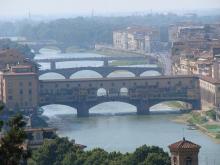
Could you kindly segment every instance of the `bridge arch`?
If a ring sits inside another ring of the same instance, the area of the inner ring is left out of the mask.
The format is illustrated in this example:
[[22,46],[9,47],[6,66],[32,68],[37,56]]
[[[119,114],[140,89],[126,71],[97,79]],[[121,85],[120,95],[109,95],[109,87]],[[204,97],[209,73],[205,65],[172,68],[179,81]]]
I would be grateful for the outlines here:
[[[135,113],[137,112],[137,108],[136,105],[132,104],[128,102],[122,101],[108,101],[104,102],[101,102],[95,105],[90,108],[89,109],[89,113],[92,114],[114,114],[131,113]],[[124,108],[121,108],[122,107]]]
[[77,113],[77,109],[72,106],[61,104],[46,104],[48,105],[44,105],[39,108],[40,114],[41,112],[43,116],[52,117],[58,115],[68,114],[72,114],[76,115]]
[[106,76],[108,77],[136,77],[136,74],[130,71],[126,70],[117,70],[113,71]]
[[150,103],[149,107],[149,111],[152,112],[156,112],[154,111],[158,112],[169,111],[169,112],[176,111],[183,111],[195,109],[196,111],[196,107],[199,107],[199,102],[195,101],[191,101],[179,99],[173,99],[171,100],[155,101]]
[[159,76],[162,74],[160,72],[153,70],[147,70],[149,71],[145,71],[140,74],[140,77],[151,76]]
[[54,80],[65,79],[65,76],[59,73],[53,72],[49,72],[45,73],[39,76],[39,79],[42,80],[52,80],[53,79]]
[[75,73],[71,74],[69,78],[71,79],[78,78],[102,78],[103,76],[99,73],[97,71],[89,70],[81,70],[77,71]]

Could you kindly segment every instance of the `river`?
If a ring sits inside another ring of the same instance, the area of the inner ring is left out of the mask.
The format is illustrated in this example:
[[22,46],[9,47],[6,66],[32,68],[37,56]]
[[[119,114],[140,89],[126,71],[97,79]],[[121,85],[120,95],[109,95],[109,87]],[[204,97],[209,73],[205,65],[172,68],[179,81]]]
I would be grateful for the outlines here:
[[[180,140],[184,137],[188,140],[190,140],[202,146],[199,156],[200,165],[220,165],[220,144],[218,144],[210,138],[203,134],[197,130],[188,130],[186,125],[176,123],[172,121],[178,114],[170,114],[142,116],[137,116],[135,113],[137,108],[129,104],[118,102],[109,102],[107,103],[100,104],[90,109],[90,117],[84,118],[77,118],[76,113],[76,109],[74,108],[62,105],[50,105],[42,107],[44,111],[42,115],[48,118],[47,122],[48,122],[50,126],[58,128],[58,136],[66,136],[71,139],[75,139],[77,143],[87,145],[87,149],[90,149],[100,147],[108,151],[112,151],[114,150],[124,152],[132,152],[138,147],[144,144],[151,145],[156,145],[164,148],[164,150],[168,151],[168,145]],[[36,58],[56,58],[65,56],[66,57],[75,57],[100,56],[102,55],[87,53],[76,53],[62,54],[49,50],[44,50],[42,54],[36,55]],[[103,62],[91,62],[68,62],[57,64],[57,67],[65,67],[72,66],[76,67],[83,66],[101,66]],[[167,104],[159,104],[150,108],[151,112],[172,111],[178,111],[178,110],[168,106]],[[90,71],[82,71],[71,76],[71,78],[100,77],[97,73]],[[41,76],[41,79],[62,79],[63,77],[54,73],[52,73]],[[109,77],[126,76],[134,76],[130,73],[121,71],[110,74]],[[143,76],[154,75],[159,75],[155,72],[148,72],[143,74]],[[49,67],[47,63],[43,64],[41,69],[45,69]]]

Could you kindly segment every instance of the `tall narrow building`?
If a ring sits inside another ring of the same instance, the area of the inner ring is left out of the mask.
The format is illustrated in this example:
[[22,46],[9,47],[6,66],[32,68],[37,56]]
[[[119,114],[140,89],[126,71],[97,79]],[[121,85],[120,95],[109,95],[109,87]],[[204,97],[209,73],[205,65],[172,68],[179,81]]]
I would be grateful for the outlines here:
[[198,165],[198,156],[200,148],[202,147],[190,141],[187,141],[184,137],[183,140],[177,142],[170,145],[169,144],[169,148],[171,153],[171,165]]

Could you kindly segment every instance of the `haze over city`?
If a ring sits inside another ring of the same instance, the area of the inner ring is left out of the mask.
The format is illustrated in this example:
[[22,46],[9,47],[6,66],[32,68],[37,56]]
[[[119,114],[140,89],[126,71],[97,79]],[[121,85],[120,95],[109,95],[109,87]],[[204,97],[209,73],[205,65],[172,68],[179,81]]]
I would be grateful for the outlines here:
[[48,16],[57,16],[84,15],[88,15],[92,13],[99,15],[120,14],[126,13],[143,12],[166,12],[170,11],[177,12],[183,12],[192,11],[216,9],[220,8],[219,0],[186,0],[182,1],[176,0],[153,0],[155,1],[147,0],[79,0],[81,1],[75,0],[31,0],[1,0],[0,11],[0,16],[13,17],[23,17],[30,13],[33,15]]

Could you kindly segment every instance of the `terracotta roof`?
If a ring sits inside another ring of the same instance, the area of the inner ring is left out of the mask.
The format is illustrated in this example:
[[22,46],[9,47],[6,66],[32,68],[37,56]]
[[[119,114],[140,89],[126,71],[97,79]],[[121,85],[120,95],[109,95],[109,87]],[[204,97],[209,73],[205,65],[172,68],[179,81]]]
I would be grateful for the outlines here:
[[202,147],[190,141],[184,139],[186,138],[183,138],[183,140],[177,142],[170,145],[169,146],[170,150],[174,150],[189,149],[199,149]]

